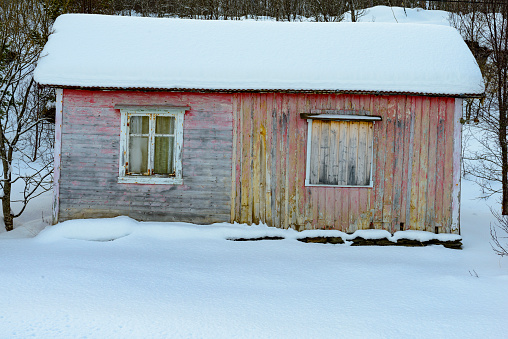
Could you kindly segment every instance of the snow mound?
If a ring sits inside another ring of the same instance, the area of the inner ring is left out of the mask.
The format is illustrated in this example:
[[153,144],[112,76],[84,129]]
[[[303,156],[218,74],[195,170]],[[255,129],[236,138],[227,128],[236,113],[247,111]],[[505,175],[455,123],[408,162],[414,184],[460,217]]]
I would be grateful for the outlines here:
[[267,226],[262,224],[249,226],[242,224],[237,224],[221,223],[209,225],[198,225],[189,223],[177,222],[140,222],[125,216],[113,218],[69,220],[53,226],[46,227],[37,237],[38,240],[51,241],[66,239],[93,241],[112,241],[126,236],[162,239],[222,239],[247,237],[251,238],[260,237],[294,237],[298,232],[291,230],[286,230]]
[[346,241],[354,241],[358,239],[373,240],[386,240],[395,243],[401,239],[416,241],[423,243],[436,240],[441,242],[456,241],[463,239],[458,235],[452,234],[437,234],[421,231],[399,231],[392,236],[389,231],[372,229],[355,231],[352,235],[336,230],[308,230],[300,232],[292,229],[282,229],[268,226],[263,224],[255,225],[220,223],[209,225],[200,225],[178,222],[139,222],[128,217],[122,216],[109,219],[86,219],[66,221],[56,225],[48,227],[37,236],[37,240],[48,241],[54,241],[67,239],[104,242],[111,241],[125,237],[144,238],[163,240],[188,239],[244,240],[260,240],[264,239],[299,240],[313,238],[340,238]]
[[347,238],[349,238],[348,240],[360,237],[364,239],[381,239],[385,238],[392,241],[392,237],[391,233],[385,230],[369,229],[367,230],[359,230],[355,231],[352,235]]
[[463,239],[460,235],[454,234],[450,234],[444,233],[436,234],[429,232],[423,231],[409,230],[401,231],[395,232],[391,239],[392,241],[396,241],[400,239],[415,240],[415,241],[426,242],[431,240],[448,241],[454,241]]
[[53,226],[46,227],[36,238],[40,240],[49,241],[53,241],[63,239],[71,239],[93,241],[111,241],[130,235],[134,230],[138,223],[137,221],[127,217],[123,216],[109,219],[82,219],[66,221]]

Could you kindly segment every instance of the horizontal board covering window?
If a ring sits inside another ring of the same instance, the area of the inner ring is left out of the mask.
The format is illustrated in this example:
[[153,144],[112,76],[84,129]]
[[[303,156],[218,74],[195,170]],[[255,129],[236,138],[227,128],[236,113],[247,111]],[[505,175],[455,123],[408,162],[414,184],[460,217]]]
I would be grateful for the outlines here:
[[306,185],[311,186],[316,185],[333,186],[372,187],[373,131],[374,121],[321,120],[313,118],[308,120],[309,124]]

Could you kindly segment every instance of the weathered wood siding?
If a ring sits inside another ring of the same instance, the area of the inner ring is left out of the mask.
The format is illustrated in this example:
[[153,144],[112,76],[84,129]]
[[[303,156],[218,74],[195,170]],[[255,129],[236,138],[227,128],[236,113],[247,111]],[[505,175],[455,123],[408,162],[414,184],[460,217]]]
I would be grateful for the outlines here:
[[[106,217],[125,215],[141,220],[182,221],[205,223],[230,221],[232,133],[232,96],[225,94],[195,94],[187,93],[100,91],[76,90],[65,89],[63,95],[63,120],[61,130],[62,147],[61,154],[59,196],[59,221],[75,218]],[[189,106],[190,110],[185,114],[183,156],[183,185],[118,184],[118,174],[120,131],[120,111],[113,108],[117,104]]]
[[[62,141],[58,191],[58,216],[60,221],[74,218],[103,217],[126,215],[141,220],[187,221],[201,223],[228,221],[251,223],[263,222],[276,227],[303,229],[338,229],[349,232],[372,227],[393,232],[402,228],[434,231],[437,226],[440,232],[458,232],[458,199],[460,139],[460,125],[456,121],[460,111],[456,99],[411,96],[335,95],[265,93],[221,94],[114,91],[94,91],[65,89],[63,93],[61,136]],[[183,169],[183,185],[118,184],[118,164],[120,133],[120,111],[113,108],[120,104],[182,106],[190,106],[184,121]],[[372,169],[373,187],[305,187],[308,122],[300,117],[300,113],[319,112],[327,113],[327,110],[347,110],[381,116],[383,120],[375,122],[372,129],[373,147]]]
[[[233,182],[231,198],[231,220],[244,223],[254,223],[263,222],[271,226],[300,229],[337,229],[349,232],[359,229],[376,228],[391,231],[414,229],[434,232],[438,226],[440,232],[459,232],[457,227],[452,228],[452,192],[454,188],[454,173],[459,170],[460,162],[454,162],[454,157],[460,150],[460,143],[454,143],[454,134],[460,136],[460,126],[454,123],[455,99],[430,97],[406,96],[340,95],[251,93],[234,95],[233,104],[234,125],[233,130]],[[381,116],[383,120],[375,122],[373,129],[373,187],[305,187],[307,140],[307,121],[300,118],[300,113],[320,111],[324,113],[328,110],[352,110]]]

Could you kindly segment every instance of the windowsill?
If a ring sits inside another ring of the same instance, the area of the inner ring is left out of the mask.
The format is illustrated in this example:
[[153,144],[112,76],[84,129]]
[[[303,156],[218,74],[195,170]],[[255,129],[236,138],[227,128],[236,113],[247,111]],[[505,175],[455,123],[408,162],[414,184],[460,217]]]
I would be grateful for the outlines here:
[[183,185],[183,178],[166,177],[144,176],[125,176],[123,177],[118,177],[118,183],[122,183],[143,184],[155,184],[176,185]]
[[373,184],[372,183],[369,185],[338,185],[320,184],[311,184],[306,181],[305,184],[305,187],[325,187],[344,188],[373,188]]

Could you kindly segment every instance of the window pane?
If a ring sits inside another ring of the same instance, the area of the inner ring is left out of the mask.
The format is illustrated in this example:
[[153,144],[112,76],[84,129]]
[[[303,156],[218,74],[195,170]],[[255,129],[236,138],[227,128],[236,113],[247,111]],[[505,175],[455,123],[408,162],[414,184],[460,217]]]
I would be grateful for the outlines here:
[[131,116],[130,119],[130,126],[129,133],[132,134],[148,134],[149,132],[149,117],[147,116]]
[[128,172],[136,174],[147,174],[148,170],[148,137],[131,136],[129,139],[129,157]]
[[158,134],[174,134],[174,122],[175,118],[171,117],[157,116],[156,119],[156,128],[155,133]]
[[154,174],[174,174],[175,171],[173,162],[174,142],[174,137],[155,137],[154,167]]

